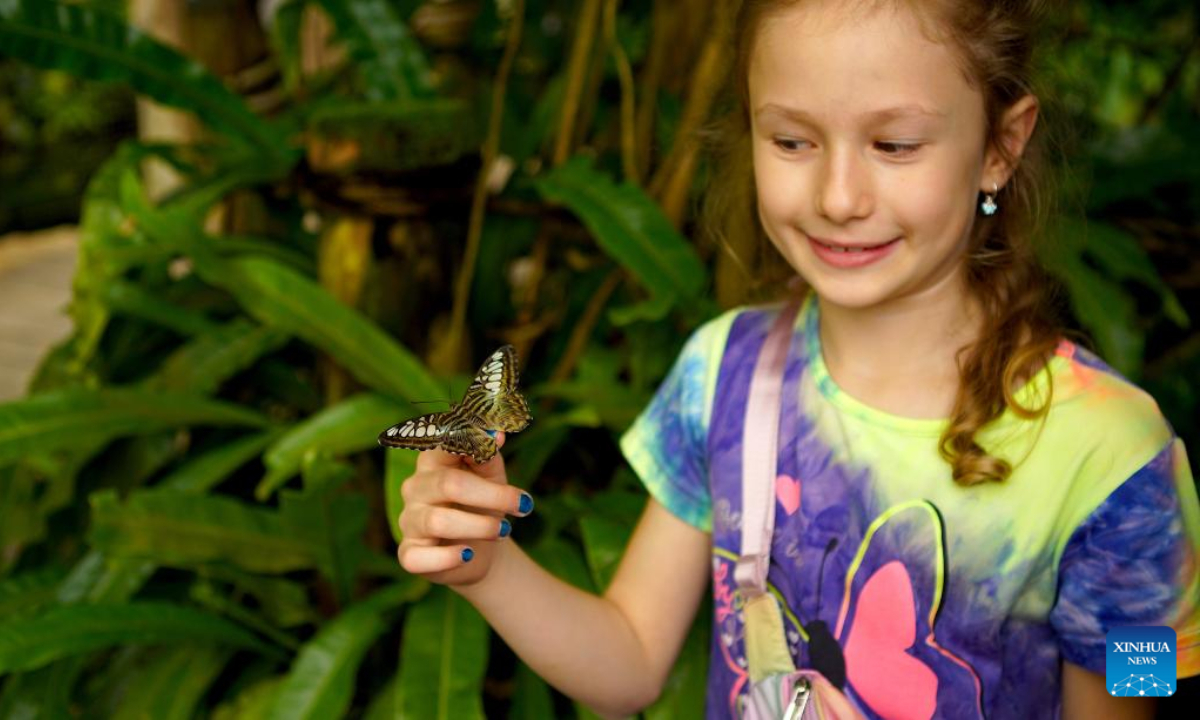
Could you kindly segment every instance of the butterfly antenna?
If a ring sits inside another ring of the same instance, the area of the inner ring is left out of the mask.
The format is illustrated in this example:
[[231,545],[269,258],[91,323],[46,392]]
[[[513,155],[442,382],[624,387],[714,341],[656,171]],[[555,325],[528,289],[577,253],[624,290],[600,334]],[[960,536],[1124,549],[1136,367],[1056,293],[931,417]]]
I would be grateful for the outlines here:
[[819,617],[822,597],[821,593],[823,578],[824,565],[828,556],[836,547],[838,543],[838,538],[831,538],[824,551],[822,559],[819,568],[817,595],[817,608],[814,617]]

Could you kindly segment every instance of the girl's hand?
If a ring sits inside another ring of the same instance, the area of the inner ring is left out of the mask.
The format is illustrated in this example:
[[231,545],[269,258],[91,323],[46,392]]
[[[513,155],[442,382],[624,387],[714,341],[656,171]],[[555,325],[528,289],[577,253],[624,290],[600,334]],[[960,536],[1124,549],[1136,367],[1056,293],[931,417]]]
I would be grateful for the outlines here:
[[[437,449],[421,452],[416,465],[416,472],[400,486],[406,506],[397,521],[403,539],[396,553],[401,566],[410,573],[421,575],[432,582],[450,585],[469,585],[481,581],[489,572],[498,541],[502,543],[512,530],[505,514],[524,516],[532,512],[532,500],[526,493],[508,484],[503,457],[498,453],[483,465],[476,465],[472,460]],[[501,431],[496,438],[497,446],[502,447],[505,435]],[[525,500],[525,511],[521,513],[523,496]]]

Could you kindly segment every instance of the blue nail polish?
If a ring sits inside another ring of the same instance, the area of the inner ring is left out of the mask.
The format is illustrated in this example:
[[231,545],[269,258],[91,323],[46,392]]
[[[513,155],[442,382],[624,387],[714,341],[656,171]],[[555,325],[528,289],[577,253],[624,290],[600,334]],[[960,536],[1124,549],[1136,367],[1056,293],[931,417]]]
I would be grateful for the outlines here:
[[511,523],[506,519],[502,519],[500,527],[499,536],[500,538],[506,537],[510,534],[511,530]]
[[470,548],[464,548],[461,553],[461,555],[463,562],[468,562],[472,559],[474,555],[474,551]]
[[530,495],[522,493],[519,503],[519,512],[522,514],[529,514],[533,509],[534,503]]

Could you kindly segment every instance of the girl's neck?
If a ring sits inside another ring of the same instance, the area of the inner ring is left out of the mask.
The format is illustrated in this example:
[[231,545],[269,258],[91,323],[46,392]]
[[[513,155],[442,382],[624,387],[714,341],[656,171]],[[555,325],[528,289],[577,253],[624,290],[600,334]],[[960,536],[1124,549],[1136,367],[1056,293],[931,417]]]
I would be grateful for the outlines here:
[[948,279],[918,296],[899,298],[882,305],[859,309],[840,306],[820,300],[820,337],[824,362],[833,381],[845,392],[856,399],[879,410],[904,417],[941,419],[949,416],[958,390],[959,376],[956,355],[960,349],[974,342],[978,337],[981,319],[977,304],[960,281]]

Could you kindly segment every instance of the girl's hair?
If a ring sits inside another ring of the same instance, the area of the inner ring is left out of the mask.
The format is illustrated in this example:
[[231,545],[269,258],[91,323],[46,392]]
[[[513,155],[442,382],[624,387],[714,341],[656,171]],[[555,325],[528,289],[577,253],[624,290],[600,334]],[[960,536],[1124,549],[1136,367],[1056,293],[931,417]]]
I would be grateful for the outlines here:
[[[1044,415],[1050,404],[1049,394],[1038,408],[1028,408],[1017,403],[1013,389],[1035,376],[1054,353],[1061,333],[1052,308],[1049,288],[1053,287],[1037,262],[1033,249],[1034,235],[1050,214],[1051,174],[1043,116],[1025,148],[1019,164],[996,200],[1000,210],[993,216],[977,216],[968,248],[967,283],[980,302],[984,317],[980,339],[958,353],[960,381],[950,420],[940,439],[938,452],[951,464],[954,481],[964,485],[1007,478],[1013,468],[1005,460],[989,455],[976,440],[976,433],[1010,407],[1019,417],[1032,418]],[[730,111],[706,132],[714,152],[714,165],[702,214],[704,229],[742,265],[746,259],[753,269],[750,297],[794,274],[772,249],[758,221],[750,143],[748,69],[756,31],[765,18],[804,0],[743,0],[734,21]],[[954,49],[968,82],[983,94],[987,143],[1011,163],[1012,159],[998,136],[1001,116],[1018,99],[1033,92],[1031,49],[1044,3],[1038,0],[889,0],[913,10],[929,37]],[[731,273],[718,271],[718,295],[730,299]]]

